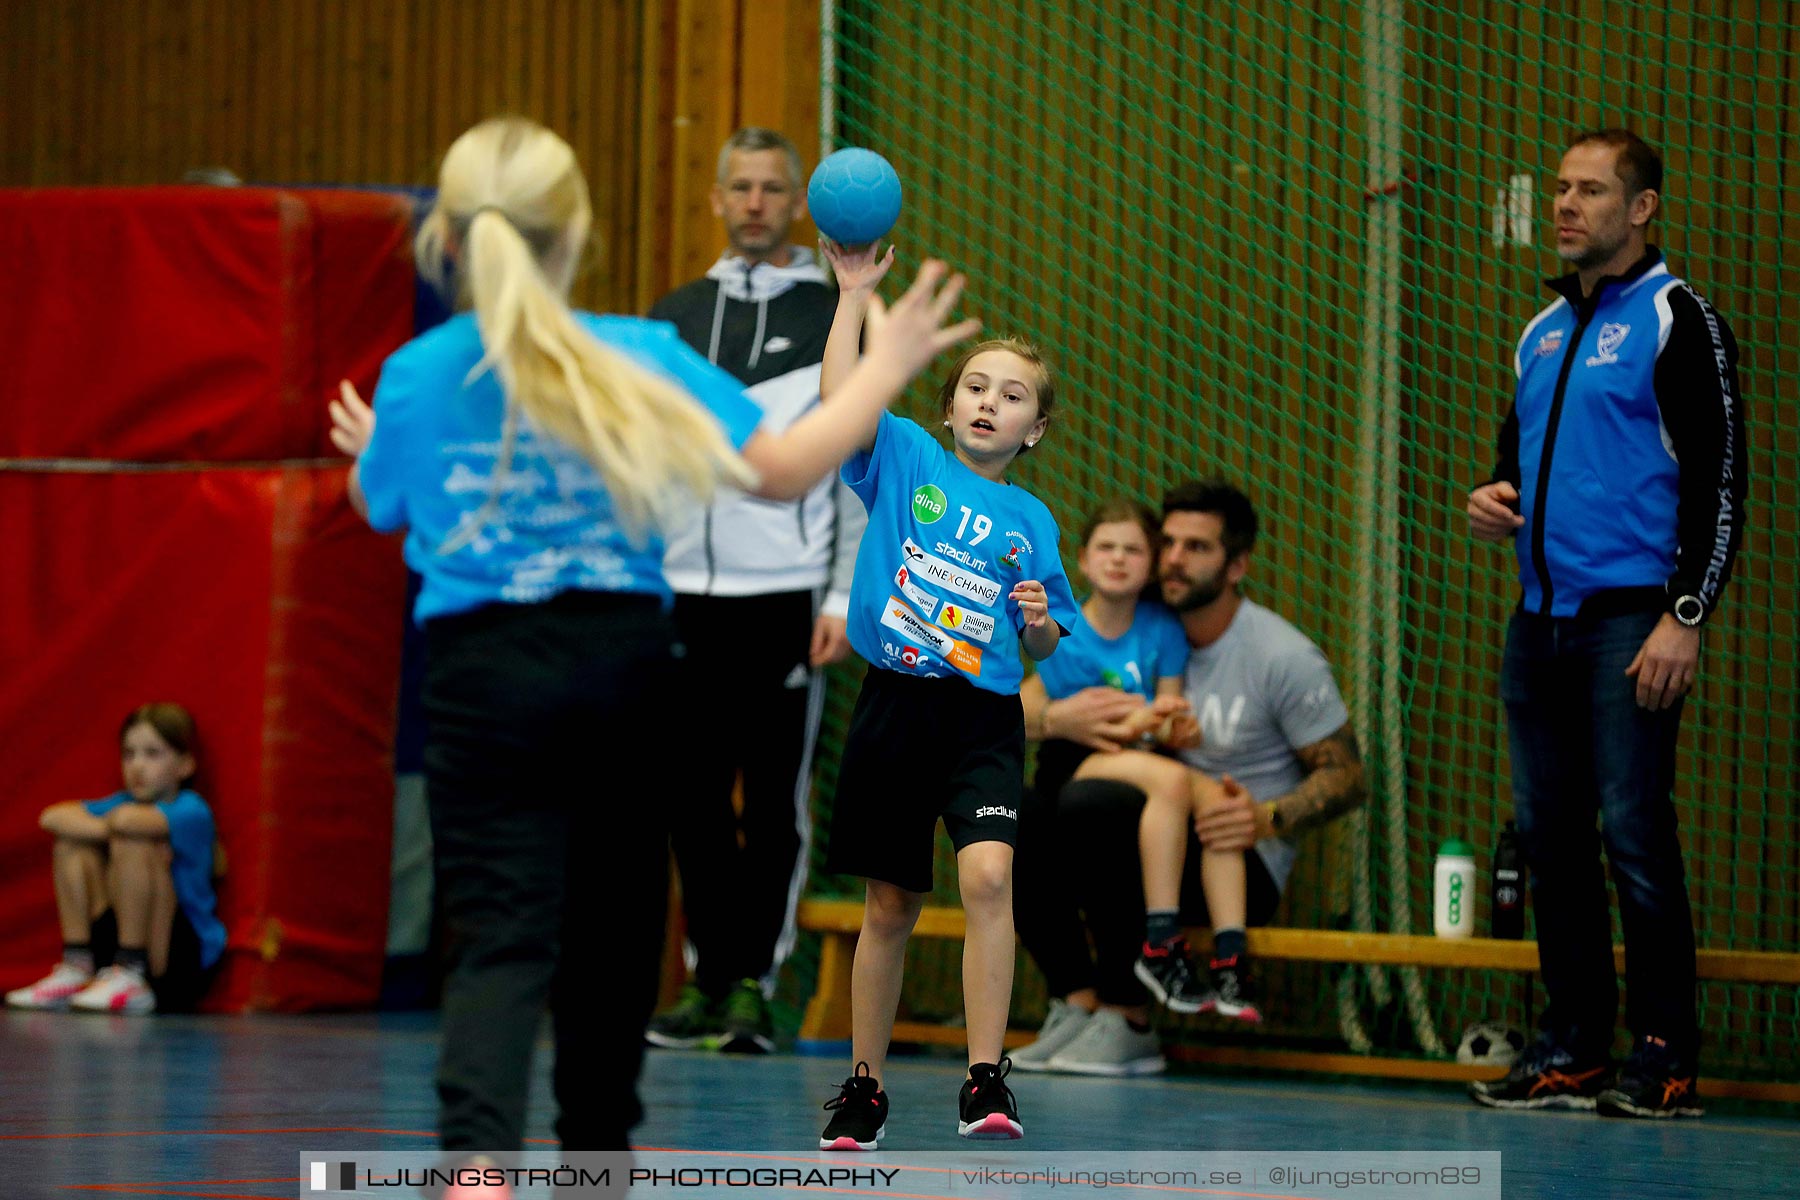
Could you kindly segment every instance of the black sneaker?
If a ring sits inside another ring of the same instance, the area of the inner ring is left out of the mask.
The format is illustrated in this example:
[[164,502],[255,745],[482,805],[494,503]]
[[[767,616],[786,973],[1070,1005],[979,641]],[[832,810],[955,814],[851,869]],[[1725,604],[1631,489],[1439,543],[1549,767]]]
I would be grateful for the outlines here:
[[1011,1059],[1003,1057],[999,1064],[980,1063],[972,1065],[959,1093],[959,1136],[973,1139],[1017,1139],[1023,1137],[1023,1129],[1018,1119],[1016,1100],[1004,1080],[1011,1070]]
[[1198,975],[1190,956],[1185,940],[1179,937],[1157,948],[1145,943],[1134,966],[1136,976],[1159,1002],[1175,1012],[1190,1014],[1203,1011],[1211,997]]
[[866,1062],[858,1062],[853,1073],[841,1087],[839,1095],[821,1107],[834,1113],[818,1141],[820,1150],[875,1150],[884,1133],[889,1107],[887,1094],[878,1088]]
[[646,1028],[645,1039],[651,1045],[667,1048],[695,1048],[722,1036],[725,1028],[719,1005],[706,996],[695,984],[685,984],[677,1003],[652,1017]]
[[1212,995],[1203,1005],[1203,1010],[1248,1023],[1257,1025],[1263,1019],[1255,999],[1246,955],[1235,955],[1225,959],[1210,959],[1209,966]]
[[1677,1058],[1661,1038],[1644,1037],[1621,1069],[1615,1082],[1599,1093],[1595,1106],[1600,1115],[1610,1117],[1665,1119],[1673,1117],[1700,1117],[1704,1111],[1698,1095],[1696,1073]]
[[1468,1090],[1474,1102],[1488,1107],[1519,1110],[1551,1108],[1590,1111],[1596,1107],[1596,1099],[1611,1081],[1612,1067],[1605,1059],[1579,1060],[1568,1051],[1541,1038],[1520,1056],[1506,1076],[1498,1080],[1470,1082]]
[[724,1032],[719,1048],[722,1052],[745,1054],[769,1054],[775,1049],[770,1012],[759,981],[745,978],[739,982],[725,998],[722,1005]]

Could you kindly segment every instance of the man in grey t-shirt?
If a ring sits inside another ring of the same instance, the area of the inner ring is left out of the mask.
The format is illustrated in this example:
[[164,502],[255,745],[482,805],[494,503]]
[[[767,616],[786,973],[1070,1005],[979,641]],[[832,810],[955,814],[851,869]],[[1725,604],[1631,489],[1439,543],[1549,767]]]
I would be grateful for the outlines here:
[[[1296,855],[1287,837],[1327,822],[1360,803],[1364,788],[1361,762],[1343,702],[1322,651],[1288,621],[1239,594],[1257,534],[1257,517],[1248,496],[1226,483],[1181,484],[1165,497],[1159,579],[1163,599],[1182,619],[1191,648],[1183,691],[1202,732],[1201,745],[1182,754],[1190,766],[1228,782],[1226,799],[1197,821],[1186,859],[1181,922],[1210,925],[1199,880],[1200,848],[1245,852],[1248,924],[1264,923],[1276,907]],[[1052,983],[1052,1010],[1040,1040],[1013,1055],[1016,1067],[1112,1075],[1160,1071],[1164,1062],[1148,1021],[1147,997],[1133,972],[1147,926],[1137,839],[1143,794],[1125,783],[1078,779],[1054,797],[1037,797],[1031,814],[1033,850],[1054,860],[1019,870],[1014,909],[1021,938]],[[1119,748],[1130,736],[1120,719],[1141,702],[1114,689],[1091,688],[1026,714],[1032,736],[1067,739],[1101,751]],[[1215,928],[1215,965],[1244,957],[1244,930]],[[1055,880],[1054,890],[1029,887],[1036,876]]]
[[[1353,761],[1354,745],[1347,728],[1348,715],[1324,655],[1313,642],[1278,614],[1237,594],[1234,586],[1228,594],[1236,601],[1235,612],[1213,642],[1194,645],[1185,672],[1184,695],[1193,706],[1202,731],[1202,744],[1180,754],[1189,765],[1215,778],[1232,777],[1242,790],[1227,828],[1241,831],[1231,840],[1242,841],[1241,827],[1246,806],[1257,835],[1254,846],[1278,891],[1284,889],[1296,854],[1283,834],[1290,826],[1279,799],[1294,796],[1311,774],[1301,752],[1343,731]],[[1329,789],[1340,802],[1353,802],[1358,797],[1345,787]],[[1208,845],[1228,834],[1216,832]]]

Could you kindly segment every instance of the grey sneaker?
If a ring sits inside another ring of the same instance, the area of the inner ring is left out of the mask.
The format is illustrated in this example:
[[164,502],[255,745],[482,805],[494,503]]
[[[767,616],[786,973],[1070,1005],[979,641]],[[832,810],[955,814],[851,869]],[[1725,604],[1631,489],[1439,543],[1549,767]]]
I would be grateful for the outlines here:
[[1147,1030],[1141,1033],[1131,1029],[1123,1014],[1116,1010],[1102,1009],[1089,1018],[1080,1032],[1061,1052],[1051,1057],[1047,1065],[1049,1071],[1117,1077],[1145,1075],[1163,1072],[1167,1065],[1154,1032]]
[[1058,999],[1052,999],[1038,1038],[1010,1055],[1014,1070],[1033,1072],[1047,1071],[1050,1059],[1067,1047],[1087,1025],[1092,1015],[1085,1010]]

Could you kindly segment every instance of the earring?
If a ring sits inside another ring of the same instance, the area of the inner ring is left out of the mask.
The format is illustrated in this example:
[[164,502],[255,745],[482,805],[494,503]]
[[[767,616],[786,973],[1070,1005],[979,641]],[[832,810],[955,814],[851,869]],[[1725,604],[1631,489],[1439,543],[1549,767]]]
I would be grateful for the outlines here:
[[943,421],[943,427],[947,429],[952,427],[952,424],[950,420],[947,419]]

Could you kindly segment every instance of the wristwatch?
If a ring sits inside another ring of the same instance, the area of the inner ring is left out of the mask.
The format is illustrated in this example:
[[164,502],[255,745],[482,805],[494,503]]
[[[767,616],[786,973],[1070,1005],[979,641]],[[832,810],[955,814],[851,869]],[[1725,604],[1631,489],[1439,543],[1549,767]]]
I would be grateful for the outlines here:
[[1706,615],[1705,605],[1698,597],[1691,595],[1682,595],[1675,600],[1672,607],[1673,614],[1682,625],[1691,628],[1700,626]]

